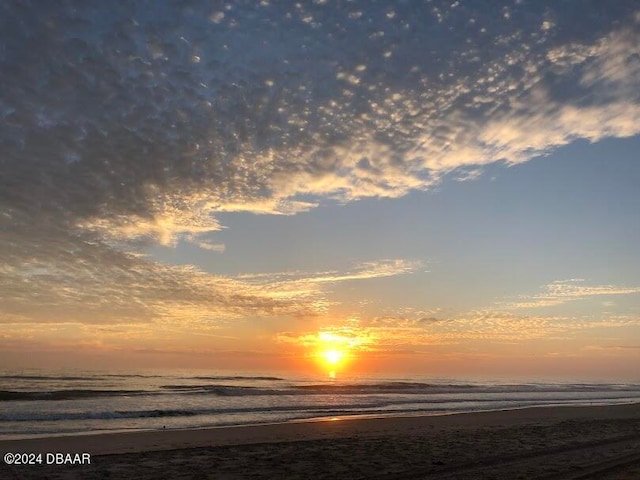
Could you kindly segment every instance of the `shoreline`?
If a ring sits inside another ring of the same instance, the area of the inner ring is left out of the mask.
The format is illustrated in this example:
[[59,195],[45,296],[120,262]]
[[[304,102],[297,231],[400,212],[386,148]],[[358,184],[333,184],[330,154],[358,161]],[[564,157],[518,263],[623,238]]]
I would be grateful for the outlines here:
[[17,434],[13,437],[8,436],[4,438],[0,435],[0,446],[9,442],[18,442],[32,440],[45,440],[54,438],[81,437],[87,436],[92,437],[106,435],[129,434],[156,432],[174,432],[261,427],[276,425],[299,424],[308,424],[338,421],[348,421],[405,418],[436,417],[455,415],[466,415],[479,413],[506,412],[522,410],[552,408],[578,408],[601,407],[610,407],[639,404],[640,406],[640,401],[630,401],[621,403],[592,402],[579,404],[550,404],[518,406],[504,408],[450,411],[435,411],[431,412],[421,411],[396,413],[392,412],[338,415],[322,417],[297,418],[289,420],[260,423],[210,425],[191,427],[180,427],[167,429],[161,428],[141,428],[87,431],[78,432],[27,434]]
[[[43,438],[0,442],[2,453],[43,453],[44,464],[21,465],[0,463],[0,478],[65,480],[74,479],[90,480],[121,479],[153,480],[160,478],[203,479],[269,479],[280,478],[305,480],[333,478],[392,480],[420,479],[445,480],[510,480],[536,478],[551,480],[624,480],[640,478],[640,402],[622,405],[534,407],[521,409],[428,416],[413,416],[270,424],[266,425],[135,432]],[[62,458],[90,458],[88,462],[80,464],[57,464],[48,461],[58,455]]]
[[121,454],[198,448],[335,439],[354,436],[359,437],[405,435],[418,435],[430,430],[475,428],[495,426],[508,427],[530,424],[540,424],[576,420],[607,420],[619,418],[640,418],[640,402],[610,405],[551,405],[522,407],[510,409],[406,415],[341,416],[298,420],[276,423],[172,429],[163,429],[67,434],[0,440],[0,452],[50,452],[54,451],[79,452],[89,452],[93,455],[117,455]]

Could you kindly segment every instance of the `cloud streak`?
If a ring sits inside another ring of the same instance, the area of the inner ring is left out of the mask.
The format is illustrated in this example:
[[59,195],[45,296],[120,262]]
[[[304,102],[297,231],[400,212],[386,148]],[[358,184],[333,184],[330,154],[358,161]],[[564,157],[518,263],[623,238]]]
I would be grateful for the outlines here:
[[145,258],[109,249],[101,245],[85,244],[82,250],[71,251],[63,258],[47,256],[35,257],[20,266],[3,266],[3,287],[0,292],[0,323],[35,322],[59,323],[68,321],[80,323],[145,323],[150,321],[213,326],[224,320],[250,316],[314,316],[326,311],[330,302],[324,289],[325,285],[348,281],[357,281],[412,273],[421,264],[404,260],[388,260],[363,264],[350,271],[337,271],[314,273],[247,274],[235,278],[209,274],[191,266],[169,266],[150,261]]
[[573,279],[569,280],[556,281],[543,287],[543,293],[538,295],[522,297],[521,301],[504,304],[506,309],[520,309],[550,307],[555,306],[596,296],[607,296],[630,295],[640,293],[640,287],[632,287],[608,285],[585,285],[583,279]]
[[567,340],[582,332],[594,329],[607,329],[615,334],[615,329],[623,327],[640,327],[640,318],[633,316],[621,316],[604,319],[553,315],[522,315],[490,310],[479,310],[452,317],[422,317],[388,316],[365,319],[353,318],[338,324],[321,328],[316,332],[282,332],[277,335],[277,340],[283,343],[295,345],[310,353],[324,346],[328,341],[336,345],[354,352],[403,353],[414,353],[435,348],[482,349],[492,344],[524,344],[543,339]]

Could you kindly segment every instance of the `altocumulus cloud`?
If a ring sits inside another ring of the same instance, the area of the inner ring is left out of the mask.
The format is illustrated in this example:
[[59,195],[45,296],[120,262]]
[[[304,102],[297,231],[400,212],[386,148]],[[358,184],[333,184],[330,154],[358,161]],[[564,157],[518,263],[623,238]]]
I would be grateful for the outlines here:
[[611,296],[636,295],[640,293],[640,287],[636,286],[594,285],[585,284],[583,279],[572,279],[568,280],[559,280],[543,286],[543,293],[532,296],[523,296],[520,301],[509,303],[503,303],[502,306],[508,309],[524,309],[562,305],[568,302],[580,300],[596,296]]
[[199,234],[220,229],[215,213],[245,211],[261,214],[291,214],[310,209],[326,199],[345,201],[367,197],[399,197],[413,189],[427,189],[448,173],[496,162],[519,163],[580,137],[593,141],[608,136],[628,136],[640,133],[640,27],[640,10],[634,1],[602,2],[439,2],[324,1],[292,2],[190,2],[4,2],[0,8],[0,143],[0,200],[2,312],[8,320],[62,318],[70,314],[115,319],[152,318],[162,307],[189,313],[205,306],[213,317],[223,312],[288,312],[303,308],[252,283],[207,275],[192,268],[159,266],[136,253],[147,241],[173,245],[179,238],[199,245]]

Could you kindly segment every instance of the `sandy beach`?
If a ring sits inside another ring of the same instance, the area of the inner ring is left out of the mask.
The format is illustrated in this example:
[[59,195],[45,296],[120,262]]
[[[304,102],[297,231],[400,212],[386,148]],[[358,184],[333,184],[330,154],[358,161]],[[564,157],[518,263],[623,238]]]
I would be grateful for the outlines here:
[[[618,406],[554,407],[452,415],[358,419],[189,430],[165,430],[125,433],[41,438],[0,442],[1,453],[44,453],[42,465],[0,465],[0,478],[31,479],[203,478],[222,479],[245,478],[359,478],[400,479],[422,478],[445,479],[523,479],[536,478],[559,479],[640,479],[640,404]],[[91,464],[47,465],[47,453],[90,454]]]

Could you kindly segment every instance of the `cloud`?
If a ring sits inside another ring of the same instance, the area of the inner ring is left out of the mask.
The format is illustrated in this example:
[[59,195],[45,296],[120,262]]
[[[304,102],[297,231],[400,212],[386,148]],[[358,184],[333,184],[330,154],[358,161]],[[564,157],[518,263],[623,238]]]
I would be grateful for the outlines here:
[[455,316],[434,318],[426,317],[389,316],[368,318],[352,318],[346,321],[323,327],[316,331],[284,332],[277,335],[277,341],[296,345],[308,351],[314,351],[322,347],[327,341],[327,337],[335,338],[335,344],[356,352],[418,352],[426,348],[443,347],[455,345],[459,348],[471,348],[479,342],[484,345],[493,343],[512,344],[519,344],[538,340],[565,339],[573,337],[576,333],[597,328],[611,329],[640,326],[640,318],[631,316],[611,316],[604,318],[594,318],[552,315],[518,315],[499,311],[485,310],[478,310]]
[[[237,2],[215,23],[206,2],[193,1],[177,5],[165,4],[151,15],[134,2],[122,2],[117,9],[82,3],[58,11],[53,24],[41,20],[48,7],[6,6],[4,36],[12,51],[3,58],[7,97],[2,114],[8,126],[9,159],[27,161],[10,176],[40,187],[39,195],[84,221],[126,226],[132,215],[149,220],[146,230],[167,241],[166,234],[216,227],[202,219],[218,211],[296,212],[315,205],[295,197],[310,194],[348,199],[370,196],[400,196],[411,189],[428,187],[445,171],[498,161],[518,162],[579,137],[594,140],[604,137],[637,134],[638,28],[632,5],[625,2],[595,20],[570,8],[536,7],[530,11],[504,3],[512,11],[508,22],[479,7],[446,5],[398,7],[389,19],[386,5],[355,3],[343,10],[329,4],[255,6],[254,2]],[[450,32],[450,25],[466,25]]]
[[293,271],[261,274],[240,274],[236,278],[255,283],[261,283],[268,282],[282,285],[286,284],[291,285],[333,283],[352,280],[357,280],[389,277],[404,274],[413,273],[423,265],[422,262],[403,259],[387,259],[379,261],[367,262],[362,263],[355,268],[349,271],[337,271],[337,270],[314,273]]
[[571,301],[581,300],[589,297],[598,296],[630,295],[640,293],[640,287],[632,287],[608,285],[585,285],[583,279],[573,279],[569,280],[556,281],[542,287],[543,293],[531,296],[525,296],[519,301],[503,304],[506,309],[519,309],[548,307],[561,305]]
[[[71,251],[62,257],[54,249],[54,256],[45,248],[41,254],[20,265],[4,265],[3,270],[3,287],[0,292],[0,323],[35,322],[57,323],[66,321],[98,324],[155,322],[214,326],[225,320],[249,316],[313,316],[326,311],[330,302],[324,289],[325,285],[348,281],[355,281],[411,273],[419,264],[404,260],[388,260],[363,264],[352,270],[315,273],[279,273],[244,275],[235,278],[209,274],[191,266],[168,266],[137,256],[106,248],[102,245],[86,243],[81,248]],[[18,251],[14,258],[24,258],[27,252]],[[21,246],[31,250],[33,245]]]
[[206,250],[222,253],[225,251],[226,247],[224,244],[220,244],[212,243],[204,241],[197,241],[199,242],[195,243],[199,248]]
[[567,331],[567,326],[562,324],[567,318],[519,316],[495,312],[471,312],[462,316],[441,319],[397,317],[390,316],[367,319],[352,319],[345,323],[322,328],[318,332],[282,333],[277,336],[278,341],[294,344],[308,351],[320,349],[327,341],[327,337],[335,338],[338,345],[354,351],[379,352],[410,351],[416,352],[425,347],[439,347],[466,344],[478,340],[497,342],[518,342],[545,337]]
[[226,249],[226,245],[222,243],[215,243],[209,240],[204,240],[200,238],[196,235],[191,235],[186,238],[187,241],[195,245],[201,249],[215,252],[220,253],[224,253]]
[[348,281],[356,281],[394,276],[413,273],[422,266],[422,262],[399,259],[388,259],[380,261],[364,263],[349,271],[328,271],[315,273],[303,272],[284,272],[261,274],[243,274],[235,278],[269,293],[274,298],[285,298],[292,296],[308,299],[315,307],[316,311],[323,312],[327,310],[331,302],[326,296],[320,294],[325,286]]
[[370,345],[376,342],[376,338],[369,332],[355,328],[345,327],[333,327],[320,330],[319,332],[307,333],[298,335],[287,332],[281,333],[277,335],[278,342],[294,344],[314,353],[320,349],[335,348],[346,351],[368,351]]
[[3,6],[0,24],[1,157],[0,251],[6,261],[1,274],[4,318],[61,319],[149,318],[157,314],[198,315],[202,307],[212,317],[250,312],[296,312],[292,297],[313,293],[323,283],[386,275],[390,265],[287,282],[269,293],[250,282],[219,278],[192,269],[158,266],[137,256],[150,241],[170,246],[182,239],[218,252],[222,244],[209,242],[204,235],[222,228],[215,215],[221,212],[292,215],[331,200],[345,202],[367,197],[397,198],[413,190],[426,190],[454,171],[462,179],[475,177],[483,166],[494,162],[521,163],[581,137],[593,142],[608,136],[624,137],[640,133],[639,65],[640,23],[636,2],[620,1],[603,11],[597,2],[471,5],[405,3],[391,7],[385,2],[350,2],[339,9],[333,2],[233,2],[218,10],[203,0],[160,3],[151,11],[139,2],[102,3],[73,1],[61,5],[12,2]]

